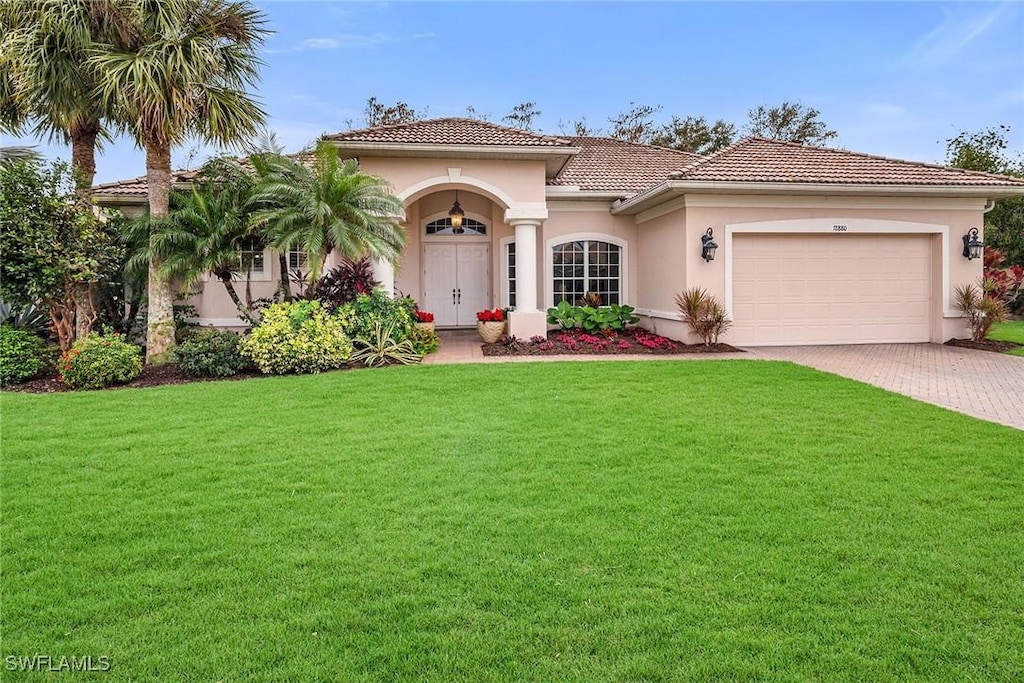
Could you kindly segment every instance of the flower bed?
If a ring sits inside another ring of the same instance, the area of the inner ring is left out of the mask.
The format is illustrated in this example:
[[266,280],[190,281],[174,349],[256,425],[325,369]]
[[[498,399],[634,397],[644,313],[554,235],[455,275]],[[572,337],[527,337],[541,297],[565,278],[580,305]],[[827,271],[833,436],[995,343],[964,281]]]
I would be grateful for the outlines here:
[[528,340],[519,340],[513,337],[505,337],[498,343],[482,345],[483,355],[488,356],[569,355],[621,355],[628,354],[659,355],[742,352],[737,348],[721,343],[710,346],[683,344],[640,328],[634,328],[623,331],[609,331],[593,334],[578,330],[554,330],[549,332],[546,337],[536,336]]

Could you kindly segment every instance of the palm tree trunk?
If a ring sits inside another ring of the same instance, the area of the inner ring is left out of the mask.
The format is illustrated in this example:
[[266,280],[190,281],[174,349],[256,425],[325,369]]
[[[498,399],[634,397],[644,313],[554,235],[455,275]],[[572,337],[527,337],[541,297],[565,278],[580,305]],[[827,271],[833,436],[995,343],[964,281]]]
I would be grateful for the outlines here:
[[242,318],[252,325],[255,321],[249,310],[242,303],[234,287],[231,274],[227,274],[218,276],[226,289],[229,296]]
[[[149,264],[148,288],[147,363],[162,364],[168,361],[168,352],[174,344],[173,294],[171,282],[165,277],[157,273],[161,263],[152,258]],[[154,220],[161,220],[169,216],[169,195],[171,187],[170,168],[170,144],[150,140],[146,145],[147,181],[150,218]]]
[[100,128],[99,120],[82,125],[71,131],[72,145],[72,167],[76,175],[75,179],[79,195],[87,196],[94,180],[96,167],[95,162],[95,156],[96,142]]
[[292,297],[290,280],[287,255],[278,253],[280,276],[280,284],[282,292],[283,301],[288,302],[292,302]]

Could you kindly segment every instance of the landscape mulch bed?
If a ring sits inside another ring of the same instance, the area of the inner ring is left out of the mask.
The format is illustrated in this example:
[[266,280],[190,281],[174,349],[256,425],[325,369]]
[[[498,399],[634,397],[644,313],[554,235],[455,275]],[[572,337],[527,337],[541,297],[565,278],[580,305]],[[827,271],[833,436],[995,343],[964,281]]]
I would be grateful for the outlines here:
[[[128,384],[113,386],[108,389],[141,388],[168,385],[175,385],[217,380],[242,380],[266,376],[256,371],[244,372],[232,376],[220,378],[198,378],[189,376],[182,372],[176,364],[169,364],[157,366],[145,366],[138,378]],[[22,383],[3,387],[4,390],[28,393],[54,393],[70,391],[58,378],[53,369],[49,369],[36,378]]]
[[741,349],[722,343],[706,346],[702,344],[687,345],[638,329],[609,336],[599,335],[590,335],[576,331],[553,331],[548,333],[546,340],[521,341],[509,343],[507,339],[502,343],[482,344],[483,356],[540,356],[563,355],[666,355],[721,353],[744,353]]
[[968,339],[957,339],[955,338],[944,343],[946,345],[1000,353],[1004,353],[1024,346],[1014,342],[990,340],[975,341]]

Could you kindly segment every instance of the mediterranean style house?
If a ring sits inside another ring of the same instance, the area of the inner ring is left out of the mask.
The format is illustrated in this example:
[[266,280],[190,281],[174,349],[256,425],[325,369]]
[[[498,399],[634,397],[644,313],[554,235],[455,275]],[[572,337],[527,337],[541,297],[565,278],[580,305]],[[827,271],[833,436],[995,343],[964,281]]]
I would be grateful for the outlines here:
[[[343,156],[357,159],[364,170],[387,180],[404,205],[405,251],[395,263],[377,262],[376,274],[386,288],[414,296],[422,309],[434,312],[439,327],[475,326],[477,310],[510,305],[509,333],[525,339],[546,332],[545,309],[564,299],[574,303],[587,292],[598,292],[603,302],[635,305],[644,327],[682,341],[688,335],[675,310],[674,295],[690,287],[702,287],[722,301],[735,323],[723,340],[738,345],[818,344],[943,341],[965,333],[959,312],[950,303],[956,286],[979,281],[983,263],[968,250],[972,230],[982,231],[985,213],[998,198],[1024,194],[1022,179],[750,137],[707,157],[602,137],[556,137],[463,118],[447,118],[342,132],[328,137]],[[140,214],[146,204],[145,177],[92,188],[97,203]],[[242,326],[222,286],[207,286],[192,298],[203,325]],[[254,244],[253,297],[271,296],[278,280],[278,260]],[[178,172],[175,187],[187,187],[195,172]],[[303,253],[288,254],[291,268],[302,267]]]

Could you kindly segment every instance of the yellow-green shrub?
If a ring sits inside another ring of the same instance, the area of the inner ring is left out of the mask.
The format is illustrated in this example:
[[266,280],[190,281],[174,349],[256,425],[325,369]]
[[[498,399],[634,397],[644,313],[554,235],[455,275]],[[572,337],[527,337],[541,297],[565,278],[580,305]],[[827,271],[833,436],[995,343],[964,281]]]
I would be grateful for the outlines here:
[[239,345],[242,355],[250,359],[260,371],[266,374],[313,373],[339,368],[345,365],[352,354],[352,344],[345,332],[351,314],[341,311],[334,313],[327,311],[318,300],[273,304],[265,310],[261,321]]

